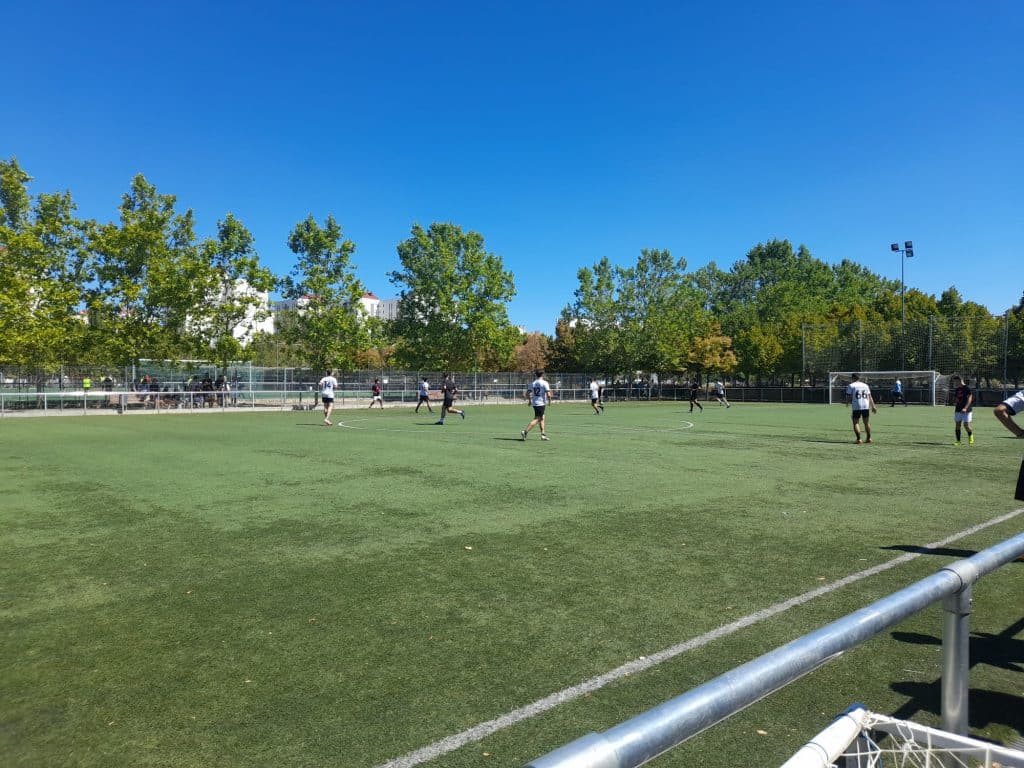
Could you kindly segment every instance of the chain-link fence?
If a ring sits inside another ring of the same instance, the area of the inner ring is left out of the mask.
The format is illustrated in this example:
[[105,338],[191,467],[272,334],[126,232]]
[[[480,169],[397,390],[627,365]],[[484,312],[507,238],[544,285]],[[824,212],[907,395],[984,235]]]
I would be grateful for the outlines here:
[[[866,371],[935,370],[945,375],[959,373],[972,381],[980,404],[995,403],[1017,389],[1024,374],[1024,346],[1019,324],[1011,324],[1007,315],[998,317],[933,318],[892,323],[846,322],[803,326],[803,370],[745,382],[740,376],[721,376],[732,402],[828,403],[827,377],[828,371]],[[255,366],[245,363],[222,369],[206,361],[142,360],[131,366],[0,367],[0,411],[84,409],[181,408],[239,407],[312,408],[318,401],[317,384],[323,372],[304,368]],[[718,377],[713,371],[675,373],[637,372],[597,376],[605,401],[689,400],[692,380],[700,382],[700,399],[709,400],[709,381]],[[339,372],[338,405],[369,404],[373,380],[380,378],[386,404],[416,404],[418,384],[425,377],[437,397],[444,372],[377,370]],[[520,403],[534,374],[525,372],[454,373],[462,401],[480,403]],[[555,400],[588,400],[590,374],[548,372]]]
[[932,317],[927,319],[877,323],[856,320],[843,323],[811,324],[803,326],[803,372],[811,383],[818,383],[831,371],[896,370],[935,370],[945,375],[958,373],[990,388],[1016,387],[1024,376],[1024,361],[1013,351],[1024,349],[1024,342],[1009,322],[1009,315],[992,317]]

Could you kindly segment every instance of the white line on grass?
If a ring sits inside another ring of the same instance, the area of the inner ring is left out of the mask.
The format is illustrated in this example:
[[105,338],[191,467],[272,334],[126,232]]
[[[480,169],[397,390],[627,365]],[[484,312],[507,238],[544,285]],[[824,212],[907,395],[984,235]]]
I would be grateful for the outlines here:
[[[599,689],[622,678],[651,668],[685,652],[699,648],[728,635],[863,579],[883,572],[921,556],[923,551],[906,553],[886,562],[858,572],[785,601],[780,602],[699,636],[644,657],[626,663],[608,672],[557,692],[517,709],[382,764],[376,768],[410,768],[441,756],[530,718]],[[924,546],[926,550],[941,547],[1020,515],[1024,509],[1016,510]]]
[[[623,431],[647,433],[666,433],[682,431],[695,428],[695,423],[683,419],[680,427],[664,428],[620,425],[603,423],[599,424],[595,422],[584,426],[572,424],[562,428],[570,431],[581,429],[601,429],[605,431]],[[373,422],[372,418],[358,418],[338,421],[337,427],[351,430],[381,432],[392,432],[421,433],[425,430],[417,428],[396,427],[356,426],[356,422]],[[493,432],[483,433],[461,430],[456,433],[472,435],[485,434],[489,435]]]

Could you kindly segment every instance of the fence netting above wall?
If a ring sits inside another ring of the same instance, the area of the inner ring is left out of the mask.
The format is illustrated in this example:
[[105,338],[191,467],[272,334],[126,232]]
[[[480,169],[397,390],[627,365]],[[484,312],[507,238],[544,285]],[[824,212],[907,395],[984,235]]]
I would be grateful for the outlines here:
[[935,370],[943,374],[957,373],[990,384],[1020,381],[1024,373],[1024,362],[1013,355],[1013,350],[1022,348],[1022,340],[1014,338],[1006,316],[992,317],[939,317],[901,322],[878,323],[856,320],[842,323],[808,324],[803,327],[803,355],[805,376],[820,379],[829,371],[890,370]]

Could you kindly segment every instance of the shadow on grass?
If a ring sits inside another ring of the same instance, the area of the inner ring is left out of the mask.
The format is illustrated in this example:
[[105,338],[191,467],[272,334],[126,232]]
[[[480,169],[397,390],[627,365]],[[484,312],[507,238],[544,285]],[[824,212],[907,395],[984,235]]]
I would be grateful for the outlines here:
[[978,553],[974,550],[954,549],[942,547],[936,548],[932,548],[916,545],[891,545],[882,547],[880,549],[910,552],[920,554],[955,557],[966,558]]
[[[997,634],[972,633],[970,640],[970,667],[984,664],[1024,676],[1024,640],[1014,637],[1024,630],[1024,617]],[[1002,724],[1024,735],[1024,697],[997,691],[973,689],[969,693],[969,720],[972,727],[983,728],[991,724]],[[918,712],[925,711],[941,716],[941,678],[931,683],[898,682],[891,685],[891,690],[910,699],[893,716],[902,719],[913,719]],[[941,645],[941,638],[919,633],[892,632],[892,636],[896,641],[921,645]]]

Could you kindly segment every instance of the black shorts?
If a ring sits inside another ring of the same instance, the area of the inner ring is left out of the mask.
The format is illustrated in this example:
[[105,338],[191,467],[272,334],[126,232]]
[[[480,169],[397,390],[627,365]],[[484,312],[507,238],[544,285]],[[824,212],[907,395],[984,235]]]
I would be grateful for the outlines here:
[[326,397],[322,397],[322,405],[326,405],[330,404],[334,402],[334,398]]
[[443,401],[443,407],[448,409],[452,408],[454,404],[454,400],[445,398]]
[[429,396],[420,394],[422,395],[419,395],[419,401],[417,402],[422,403],[429,402]]
[[591,398],[591,402],[592,404],[596,404],[599,402],[599,398],[593,397]]
[[856,410],[852,411],[851,417],[853,421],[856,421],[863,417],[864,422],[868,422],[869,418],[870,411],[867,409],[863,410]]
[[535,418],[540,418],[544,417],[546,408],[546,406],[544,405],[539,406],[535,405],[533,406]]

